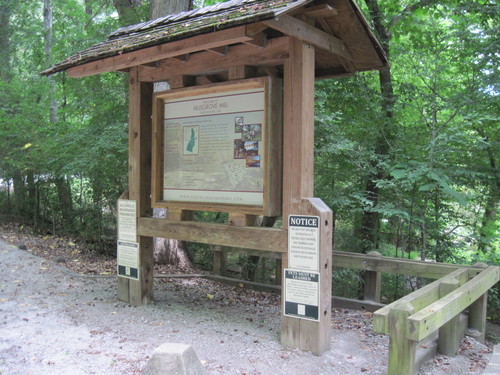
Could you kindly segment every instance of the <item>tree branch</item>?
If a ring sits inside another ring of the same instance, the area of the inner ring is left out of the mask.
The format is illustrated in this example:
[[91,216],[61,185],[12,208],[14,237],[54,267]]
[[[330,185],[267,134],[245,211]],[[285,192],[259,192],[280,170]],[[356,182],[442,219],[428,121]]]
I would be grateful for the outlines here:
[[408,6],[400,13],[396,16],[388,23],[387,28],[388,29],[389,29],[397,24],[403,20],[408,14],[412,13],[416,10],[423,7],[434,4],[440,2],[437,0],[421,0]]

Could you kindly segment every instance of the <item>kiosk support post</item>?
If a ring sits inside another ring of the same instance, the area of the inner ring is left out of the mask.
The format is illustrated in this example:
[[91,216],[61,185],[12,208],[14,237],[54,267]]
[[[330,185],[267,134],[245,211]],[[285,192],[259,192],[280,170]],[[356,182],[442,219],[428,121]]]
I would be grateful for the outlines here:
[[[293,37],[290,43],[290,57],[285,64],[284,75],[284,115],[283,178],[283,222],[287,228],[289,214],[300,215],[312,215],[320,217],[320,226],[318,264],[319,282],[318,321],[310,320],[298,317],[285,316],[283,307],[281,330],[281,341],[284,346],[296,348],[311,352],[316,355],[320,355],[330,349],[331,297],[331,281],[332,267],[331,263],[332,225],[332,212],[320,199],[312,198],[313,194],[314,134],[314,92],[315,72],[314,47]],[[288,253],[283,253],[282,266],[284,270],[289,267]],[[285,301],[286,286],[283,282],[282,295],[282,300]]]
[[[139,81],[138,68],[132,67],[129,74],[129,175],[128,179],[129,191],[129,199],[137,201],[137,218],[151,215],[151,128],[153,84]],[[139,279],[135,280],[118,277],[118,299],[137,306],[146,305],[152,301],[153,297],[153,237],[136,236],[139,247]]]

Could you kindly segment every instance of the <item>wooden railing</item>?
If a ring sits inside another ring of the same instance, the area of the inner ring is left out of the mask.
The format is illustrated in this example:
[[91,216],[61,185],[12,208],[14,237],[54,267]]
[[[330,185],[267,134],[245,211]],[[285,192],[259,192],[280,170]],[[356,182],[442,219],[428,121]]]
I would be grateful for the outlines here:
[[500,267],[480,265],[466,266],[424,262],[383,257],[379,254],[359,254],[334,252],[333,263],[336,267],[351,268],[365,270],[368,275],[365,279],[365,298],[376,300],[380,298],[380,273],[384,272],[423,277],[437,280],[394,302],[374,312],[373,328],[375,332],[389,334],[390,339],[388,375],[411,375],[419,371],[415,363],[417,343],[438,331],[438,352],[447,355],[455,355],[460,341],[458,320],[461,313],[468,309],[468,327],[473,328],[481,333],[480,338],[484,340],[487,302],[487,291],[500,280]]
[[[364,270],[364,301],[333,298],[333,303],[343,304],[347,302],[349,307],[358,308],[367,306],[366,302],[373,301],[370,307],[380,308],[381,273],[390,273],[436,280],[431,283],[398,300],[375,311],[373,322],[373,332],[388,334],[390,338],[388,375],[414,375],[418,370],[416,363],[416,350],[418,343],[433,334],[438,333],[438,352],[447,355],[455,355],[460,341],[459,317],[461,313],[468,310],[468,327],[477,330],[479,334],[478,339],[484,341],[486,325],[487,291],[500,280],[500,267],[481,264],[470,266],[418,261],[387,257],[375,252],[363,254],[333,251],[333,268],[346,268]],[[273,258],[281,259],[281,253],[274,253]]]
[[500,268],[491,266],[477,274],[472,269],[459,269],[444,277],[375,312],[372,330],[376,332],[390,334],[390,340],[388,373],[396,375],[414,374],[418,370],[415,365],[415,360],[417,343],[438,330],[438,351],[443,354],[452,356],[456,354],[460,340],[458,326],[459,314],[469,307],[469,327],[479,330],[484,338],[486,311],[487,291],[500,280]]

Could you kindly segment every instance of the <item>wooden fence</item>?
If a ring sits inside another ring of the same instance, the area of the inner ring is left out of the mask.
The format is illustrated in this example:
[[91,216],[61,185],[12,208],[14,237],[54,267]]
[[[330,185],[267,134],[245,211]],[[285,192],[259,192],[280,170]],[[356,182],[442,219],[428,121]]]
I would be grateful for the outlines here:
[[[486,325],[487,291],[500,280],[500,267],[481,264],[470,266],[418,261],[387,257],[375,252],[363,254],[333,251],[333,267],[364,270],[364,300],[360,301],[336,297],[332,297],[332,305],[356,308],[366,308],[374,312],[373,327],[374,332],[388,334],[390,338],[388,375],[413,375],[419,370],[416,361],[416,350],[419,342],[433,334],[438,333],[438,352],[447,355],[455,355],[461,338],[458,321],[461,313],[468,312],[468,327],[480,331],[479,340],[484,341]],[[380,273],[389,273],[433,279],[433,282],[386,306],[380,304],[382,278]],[[281,253],[274,253],[271,257],[267,252],[264,256],[281,259]]]
[[484,340],[486,323],[487,291],[500,280],[500,267],[482,265],[466,266],[416,261],[384,257],[377,253],[361,254],[334,252],[333,264],[337,267],[365,270],[365,298],[380,302],[381,272],[423,277],[437,280],[394,302],[374,312],[373,331],[390,335],[388,372],[389,375],[413,375],[419,370],[416,364],[416,350],[418,343],[438,331],[438,352],[451,356],[456,354],[460,339],[459,319],[462,312],[468,310],[468,327],[480,332],[479,340]]

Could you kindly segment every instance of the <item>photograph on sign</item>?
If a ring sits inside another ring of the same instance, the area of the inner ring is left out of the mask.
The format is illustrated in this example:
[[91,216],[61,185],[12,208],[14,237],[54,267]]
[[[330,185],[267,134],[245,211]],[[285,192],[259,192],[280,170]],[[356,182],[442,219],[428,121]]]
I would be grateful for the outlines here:
[[117,268],[118,276],[138,280],[139,278],[139,244],[135,242],[118,241],[117,246]]
[[320,321],[319,306],[319,294],[320,282],[319,273],[315,272],[300,271],[289,269],[285,269],[284,278],[285,297],[284,304],[284,315],[299,318],[317,321]]
[[288,222],[288,246],[289,268],[313,271],[319,271],[319,241],[320,221],[318,216],[289,215]]
[[127,200],[119,199],[118,202],[118,240],[128,241],[135,242],[137,234],[136,213],[136,200]]

